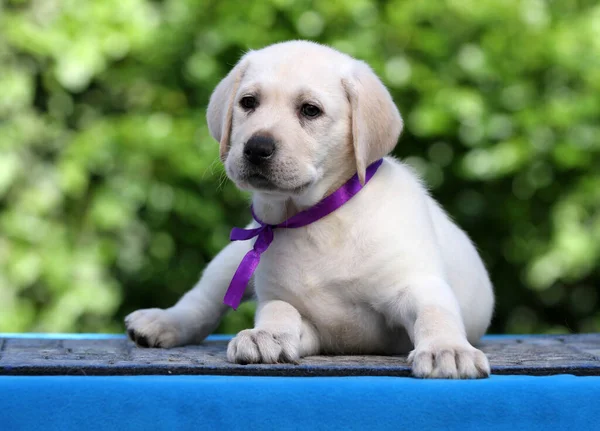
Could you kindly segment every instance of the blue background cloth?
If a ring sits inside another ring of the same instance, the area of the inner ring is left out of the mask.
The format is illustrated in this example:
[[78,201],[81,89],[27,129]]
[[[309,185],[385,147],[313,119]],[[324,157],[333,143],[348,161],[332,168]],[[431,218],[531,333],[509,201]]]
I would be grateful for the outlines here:
[[493,376],[489,379],[469,381],[419,380],[410,378],[376,377],[283,378],[277,377],[183,376],[129,376],[125,377],[47,376],[38,377],[8,376],[0,377],[0,430],[128,430],[139,429],[180,430],[261,429],[270,430],[303,429],[383,430],[388,429],[460,429],[587,430],[600,429],[600,377],[576,377],[569,374],[545,377],[517,376]]

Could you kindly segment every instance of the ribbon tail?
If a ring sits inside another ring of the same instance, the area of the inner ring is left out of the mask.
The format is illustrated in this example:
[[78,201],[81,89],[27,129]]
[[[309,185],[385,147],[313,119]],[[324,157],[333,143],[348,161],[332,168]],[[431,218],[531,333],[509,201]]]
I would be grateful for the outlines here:
[[234,227],[230,233],[230,241],[244,240],[248,240],[260,234],[264,228],[262,227],[251,229],[246,229],[238,228]]
[[236,310],[240,304],[246,288],[254,272],[260,261],[260,253],[253,249],[251,250],[244,256],[233,277],[224,298],[224,303]]

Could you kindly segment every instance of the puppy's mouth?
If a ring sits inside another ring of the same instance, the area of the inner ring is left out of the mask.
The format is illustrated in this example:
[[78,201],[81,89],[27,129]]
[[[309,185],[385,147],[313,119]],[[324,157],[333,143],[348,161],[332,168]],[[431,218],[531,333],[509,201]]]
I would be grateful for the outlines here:
[[300,194],[310,186],[311,181],[309,181],[296,187],[283,187],[276,184],[268,177],[260,173],[250,173],[244,178],[243,182],[249,185],[253,190],[267,192],[290,195],[288,194]]
[[250,186],[257,189],[266,190],[274,190],[278,188],[269,178],[262,174],[258,173],[253,173],[248,176],[246,180]]

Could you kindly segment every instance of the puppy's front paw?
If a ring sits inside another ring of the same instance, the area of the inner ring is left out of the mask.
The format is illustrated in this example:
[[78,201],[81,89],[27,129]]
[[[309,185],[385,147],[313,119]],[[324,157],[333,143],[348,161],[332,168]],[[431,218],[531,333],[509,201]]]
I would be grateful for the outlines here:
[[242,364],[260,363],[271,364],[284,362],[293,363],[297,363],[299,359],[299,338],[287,333],[272,333],[265,330],[251,329],[241,331],[229,344],[227,351],[227,358],[230,362]]
[[440,342],[425,342],[415,348],[409,355],[408,360],[412,367],[412,372],[414,376],[424,378],[457,379],[471,379],[488,377],[490,373],[490,366],[487,358],[484,353],[468,344],[467,342],[455,344]]
[[181,344],[181,329],[175,318],[166,310],[156,308],[148,309],[138,310],[126,316],[125,321],[128,337],[139,346],[144,347],[153,347],[170,348]]

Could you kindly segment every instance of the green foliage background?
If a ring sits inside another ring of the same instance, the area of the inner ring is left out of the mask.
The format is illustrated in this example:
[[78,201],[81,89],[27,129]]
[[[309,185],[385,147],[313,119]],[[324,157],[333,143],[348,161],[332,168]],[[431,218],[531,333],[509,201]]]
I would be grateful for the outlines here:
[[[303,38],[326,43],[369,62],[388,85],[407,123],[396,153],[422,172],[434,194],[478,245],[492,274],[498,301],[492,332],[536,332],[600,331],[598,300],[600,279],[600,6],[596,1],[490,0],[405,1],[341,0],[318,1],[142,0],[0,0],[0,331],[122,331],[122,316],[139,307],[168,306],[195,283],[203,267],[227,242],[229,227],[247,222],[247,199],[224,178],[216,145],[209,136],[204,116],[210,92],[245,50],[288,39]],[[231,332],[250,324],[252,305],[229,317],[220,330]]]

